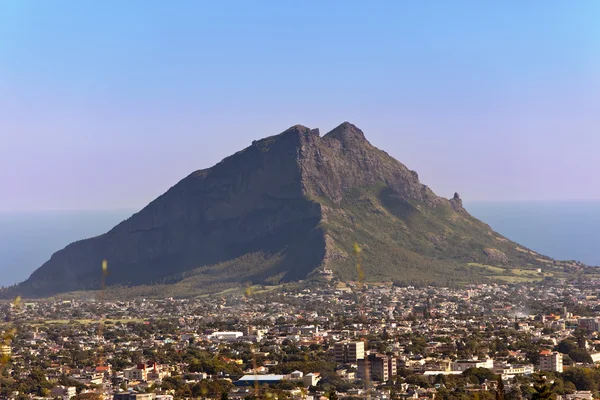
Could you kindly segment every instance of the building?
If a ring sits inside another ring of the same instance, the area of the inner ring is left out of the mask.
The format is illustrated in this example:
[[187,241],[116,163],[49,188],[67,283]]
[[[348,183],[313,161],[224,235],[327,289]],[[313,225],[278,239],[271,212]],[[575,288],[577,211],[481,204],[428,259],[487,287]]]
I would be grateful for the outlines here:
[[214,339],[226,341],[234,341],[243,336],[243,332],[215,332],[210,335],[209,336],[210,339]]
[[546,371],[563,372],[563,355],[558,352],[552,352],[548,350],[543,350],[545,351],[540,352],[539,365],[539,370]]
[[578,327],[588,333],[594,332],[598,330],[598,324],[596,319],[594,318],[579,318],[578,321]]
[[588,333],[596,332],[600,330],[598,319],[594,318],[579,318],[578,320],[578,324],[579,328],[587,332]]
[[8,356],[10,357],[12,353],[12,349],[11,346],[7,345],[0,345],[0,356]]
[[162,365],[158,364],[154,362],[149,364],[147,370],[147,380],[152,381],[156,380],[161,381],[162,379],[171,375],[169,369]]
[[338,369],[340,370],[336,370],[336,374],[339,376],[343,379],[349,381],[353,381],[357,378],[356,376],[356,372],[351,370],[345,369]]
[[100,385],[103,383],[104,379],[104,374],[90,373],[89,374],[77,375],[72,375],[71,378],[75,380],[84,385]]
[[557,396],[557,400],[593,400],[593,395],[591,391],[575,391],[575,392],[571,394],[567,394],[563,396]]
[[482,368],[493,369],[494,365],[492,359],[479,360],[476,359],[472,360],[458,360],[450,364],[450,369],[453,371],[464,371],[471,368]]
[[53,398],[59,398],[63,400],[69,400],[77,394],[76,391],[76,387],[71,387],[57,386],[51,390],[51,394]]
[[110,365],[97,365],[95,369],[95,373],[99,374],[103,374],[106,377],[110,377],[112,373],[112,369]]
[[334,345],[335,361],[340,364],[357,364],[359,360],[364,360],[365,353],[364,348],[364,342],[341,342]]
[[531,375],[534,371],[533,365],[514,365],[506,363],[502,363],[498,365],[494,365],[493,372],[502,376],[503,379],[508,379],[513,377],[516,375]]
[[317,372],[313,373],[309,373],[303,376],[303,380],[304,386],[308,387],[317,385],[317,383],[321,380],[320,373]]
[[596,363],[600,362],[600,352],[596,352],[594,353],[590,353],[590,356],[593,362]]
[[292,380],[302,380],[304,375],[303,372],[297,370],[289,374],[289,379]]
[[365,367],[368,365],[369,378],[376,381],[386,382],[397,373],[397,362],[396,358],[380,354],[369,354],[366,359],[360,360],[358,362],[358,377],[361,379],[367,379],[367,371]]
[[138,364],[137,366],[124,370],[123,373],[124,378],[130,381],[146,381],[148,378],[148,371],[145,364]]
[[126,392],[124,393],[114,393],[113,398],[113,400],[155,400],[157,394],[153,393],[142,393],[130,392]]
[[254,386],[256,382],[260,385],[265,384],[273,384],[280,383],[286,377],[283,375],[243,375],[238,381],[234,382],[234,385],[239,386]]

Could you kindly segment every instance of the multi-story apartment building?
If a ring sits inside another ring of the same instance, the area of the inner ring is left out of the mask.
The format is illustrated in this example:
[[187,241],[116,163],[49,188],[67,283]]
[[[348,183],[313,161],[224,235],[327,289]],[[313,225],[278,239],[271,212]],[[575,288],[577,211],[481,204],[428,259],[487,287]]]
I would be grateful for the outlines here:
[[600,330],[600,324],[597,318],[579,318],[578,320],[578,324],[579,328],[587,332],[588,333],[596,332]]
[[148,370],[145,364],[138,364],[136,367],[130,368],[123,371],[124,378],[130,381],[146,381],[148,378]]
[[539,370],[546,371],[563,372],[563,355],[558,352],[552,352],[549,350],[545,350],[540,352],[539,365]]
[[357,364],[359,360],[363,360],[365,355],[364,346],[364,342],[342,342],[334,344],[335,361],[340,364]]
[[368,369],[368,375],[371,380],[384,382],[387,381],[393,376],[397,374],[397,358],[379,354],[369,354],[366,358],[358,361],[358,377],[361,379],[366,379],[367,375],[367,367]]

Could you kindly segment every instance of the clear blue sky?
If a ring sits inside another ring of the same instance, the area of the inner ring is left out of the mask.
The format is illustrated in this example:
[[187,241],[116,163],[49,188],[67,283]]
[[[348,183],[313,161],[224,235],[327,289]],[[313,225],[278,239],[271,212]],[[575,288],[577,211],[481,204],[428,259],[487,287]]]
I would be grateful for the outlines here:
[[520,200],[599,199],[600,133],[600,2],[594,1],[270,1],[42,1],[10,0],[0,2],[0,180],[3,186],[0,210],[140,208],[193,170],[208,167],[260,137],[275,134],[297,123],[327,131],[347,119],[362,128],[370,141],[420,173],[421,179],[440,195],[450,196],[457,190],[465,200]]

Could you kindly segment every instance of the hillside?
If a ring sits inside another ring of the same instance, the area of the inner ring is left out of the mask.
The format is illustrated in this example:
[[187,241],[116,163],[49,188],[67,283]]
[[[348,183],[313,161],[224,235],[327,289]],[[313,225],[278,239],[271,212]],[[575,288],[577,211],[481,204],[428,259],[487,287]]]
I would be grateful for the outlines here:
[[561,268],[550,259],[534,253],[492,231],[490,227],[469,215],[457,193],[451,200],[439,197],[419,181],[418,174],[370,144],[360,129],[347,122],[321,137],[319,131],[297,125],[277,135],[253,142],[251,146],[225,159],[211,168],[193,172],[137,213],[100,236],[76,242],[57,252],[25,281],[10,291],[28,296],[45,296],[68,291],[98,289],[101,281],[101,261],[106,258],[109,264],[108,285],[186,284],[201,290],[208,286],[235,282],[276,283],[304,279],[317,269],[330,268],[342,280],[353,280],[357,275],[351,247],[355,241],[362,247],[363,265],[367,279],[415,283],[452,284],[483,280],[488,275],[508,276],[525,269],[525,277],[536,268]]

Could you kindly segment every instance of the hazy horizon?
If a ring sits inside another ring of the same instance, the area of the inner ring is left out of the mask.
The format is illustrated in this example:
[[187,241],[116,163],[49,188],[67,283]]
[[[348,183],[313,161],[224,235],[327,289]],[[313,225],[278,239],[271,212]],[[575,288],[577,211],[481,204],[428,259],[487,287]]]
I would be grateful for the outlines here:
[[[600,236],[595,234],[596,227],[600,225],[600,199],[587,201],[568,201],[514,202],[465,201],[465,208],[474,216],[491,225],[494,230],[514,241],[533,250],[558,259],[573,259],[593,265],[600,266],[600,254],[596,251],[600,244]],[[31,273],[49,259],[52,254],[74,241],[100,235],[140,209],[129,210],[71,210],[0,212],[0,286],[10,285],[26,279]],[[578,207],[569,207],[576,203]]]

